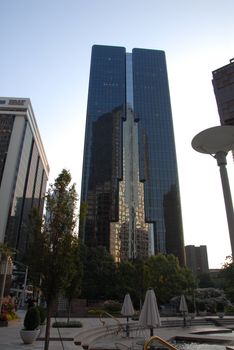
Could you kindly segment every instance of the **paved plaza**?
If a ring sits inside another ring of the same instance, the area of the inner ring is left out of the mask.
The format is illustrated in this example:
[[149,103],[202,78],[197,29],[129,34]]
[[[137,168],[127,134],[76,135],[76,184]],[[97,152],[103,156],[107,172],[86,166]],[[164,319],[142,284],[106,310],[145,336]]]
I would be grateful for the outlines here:
[[[19,310],[17,313],[20,319],[10,321],[8,327],[0,327],[0,350],[43,350],[44,344],[44,340],[38,340],[31,344],[27,345],[23,344],[20,335],[20,329],[22,328],[25,311]],[[55,340],[50,340],[50,350],[84,350],[80,345],[75,345],[73,339],[85,330],[100,326],[100,320],[97,318],[76,318],[83,323],[83,328],[60,328],[58,334],[58,329],[54,328],[51,328],[51,338]],[[220,339],[217,333],[212,337],[195,333],[201,331],[211,331],[218,328],[214,326],[189,326],[187,327],[162,327],[155,330],[155,334],[167,340],[176,336],[186,336],[191,337],[191,332],[193,337],[194,338],[207,338]],[[118,335],[120,336],[107,336],[95,342],[95,349],[111,349],[116,342],[120,342],[125,344],[131,346],[134,340],[133,338],[128,338]],[[227,341],[228,339],[234,343],[234,338],[231,334],[224,337]],[[114,320],[107,319],[107,323]],[[125,322],[125,320],[120,318],[121,322]],[[62,341],[58,339],[61,334]],[[220,326],[219,328],[220,332],[222,329]],[[55,322],[53,318],[51,322]],[[171,320],[167,319],[169,323]]]

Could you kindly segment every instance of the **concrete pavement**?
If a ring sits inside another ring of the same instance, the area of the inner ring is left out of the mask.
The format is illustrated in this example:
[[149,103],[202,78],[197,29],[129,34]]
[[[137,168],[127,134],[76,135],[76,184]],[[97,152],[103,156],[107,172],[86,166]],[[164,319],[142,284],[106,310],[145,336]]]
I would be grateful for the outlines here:
[[[10,321],[8,327],[0,327],[0,350],[43,350],[44,346],[44,340],[37,340],[32,344],[25,345],[20,336],[20,329],[22,328],[25,311],[19,310],[17,313],[20,319]],[[208,331],[217,330],[217,327],[213,326],[205,327],[207,326],[192,326],[190,327],[166,327],[155,329],[155,334],[167,340],[176,336],[187,337],[193,337],[193,339],[200,339],[201,337],[205,339],[221,339],[217,334],[211,336],[198,334],[199,331]],[[95,327],[100,326],[100,322],[98,318],[76,318],[83,323],[83,328],[60,328],[59,330],[62,339],[72,339],[80,333],[87,329],[91,329]],[[74,344],[73,340],[66,340],[60,341],[59,336],[58,329],[54,328],[51,328],[51,337],[55,339],[50,341],[50,350],[83,350],[83,348],[79,345]],[[130,338],[126,338],[119,336],[114,336],[112,335],[96,341],[92,348],[99,349],[104,349],[113,348],[114,342],[120,342],[130,346],[133,344],[134,339]],[[229,340],[234,343],[234,336],[230,333],[229,335],[225,335],[224,339]],[[114,320],[108,319],[108,323]],[[219,327],[219,331],[223,329]]]

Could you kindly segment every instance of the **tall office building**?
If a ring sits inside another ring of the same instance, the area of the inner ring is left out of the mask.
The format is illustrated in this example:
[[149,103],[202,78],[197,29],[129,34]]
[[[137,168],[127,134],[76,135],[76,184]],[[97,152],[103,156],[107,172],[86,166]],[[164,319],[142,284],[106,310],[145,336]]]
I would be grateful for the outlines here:
[[191,245],[187,245],[189,246],[185,246],[186,259],[186,263],[188,267],[192,270],[193,274],[196,276],[203,273],[209,273],[208,258],[207,252],[207,248],[205,245],[197,246]]
[[234,59],[232,59],[229,64],[222,67],[212,72],[213,77],[212,81],[218,109],[218,111],[220,118],[221,125],[234,125]]
[[49,167],[41,139],[32,108],[31,103],[29,99],[7,98],[0,98],[0,216],[0,242],[4,242],[22,253],[25,251],[27,239],[27,233],[28,215],[32,207],[37,207],[42,215],[44,202],[44,198],[49,171]]
[[181,211],[175,148],[168,82],[165,55],[164,51],[141,49],[133,49],[132,53],[126,53],[125,48],[121,47],[104,46],[94,45],[92,50],[84,152],[81,203],[87,203],[87,214],[80,226],[80,236],[87,245],[101,245],[106,247],[117,261],[137,258],[145,258],[158,252],[175,254],[179,259],[180,263],[184,265],[184,249]]

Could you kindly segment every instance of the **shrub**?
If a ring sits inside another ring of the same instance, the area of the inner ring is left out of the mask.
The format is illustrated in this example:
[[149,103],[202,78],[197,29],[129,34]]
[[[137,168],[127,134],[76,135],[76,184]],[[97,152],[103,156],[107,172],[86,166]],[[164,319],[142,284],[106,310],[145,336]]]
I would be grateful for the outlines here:
[[224,304],[219,302],[219,303],[216,304],[216,311],[219,312],[224,312]]
[[205,303],[203,302],[199,302],[198,306],[198,310],[201,311],[205,311],[206,310]]
[[89,310],[88,311],[88,315],[93,316],[98,316],[104,311],[100,309],[91,309]]
[[46,309],[41,306],[36,306],[37,310],[38,308],[40,319],[40,325],[44,325],[45,324],[46,316]]
[[193,302],[189,302],[188,305],[188,312],[190,313],[194,313],[195,311],[195,307]]
[[40,315],[37,307],[32,307],[27,310],[24,320],[24,328],[27,330],[32,330],[37,329],[40,323]]
[[119,302],[112,300],[108,300],[104,302],[104,309],[109,312],[111,313],[114,312],[120,312],[121,308],[121,304]]
[[232,305],[228,305],[230,306],[225,307],[225,312],[229,315],[234,315],[234,307]]

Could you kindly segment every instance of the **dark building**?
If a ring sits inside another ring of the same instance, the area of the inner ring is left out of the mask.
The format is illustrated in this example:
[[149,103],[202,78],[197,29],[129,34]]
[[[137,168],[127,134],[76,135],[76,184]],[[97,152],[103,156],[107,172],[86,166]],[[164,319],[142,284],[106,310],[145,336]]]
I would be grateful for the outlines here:
[[17,249],[22,254],[25,250],[27,238],[28,215],[32,207],[38,208],[41,214],[43,213],[44,198],[49,171],[49,167],[41,139],[32,108],[31,103],[29,99],[8,98],[0,98],[0,211],[1,215],[0,220],[0,242],[5,242],[10,246]]
[[116,261],[138,257],[145,258],[158,252],[172,253],[178,257],[182,266],[184,262],[184,249],[181,211],[175,145],[165,55],[164,51],[141,49],[134,49],[129,53],[122,47],[101,46],[95,45],[92,50],[84,151],[81,203],[87,203],[87,214],[80,226],[80,234],[84,242],[88,245],[104,245],[111,253]]
[[232,59],[229,64],[222,67],[212,72],[213,77],[212,81],[218,109],[218,111],[220,118],[221,125],[234,125],[234,59]]
[[189,246],[185,246],[186,260],[187,267],[189,267],[192,271],[195,276],[197,276],[204,273],[209,273],[208,258],[207,252],[207,248],[205,245],[197,246],[191,245],[187,245]]

